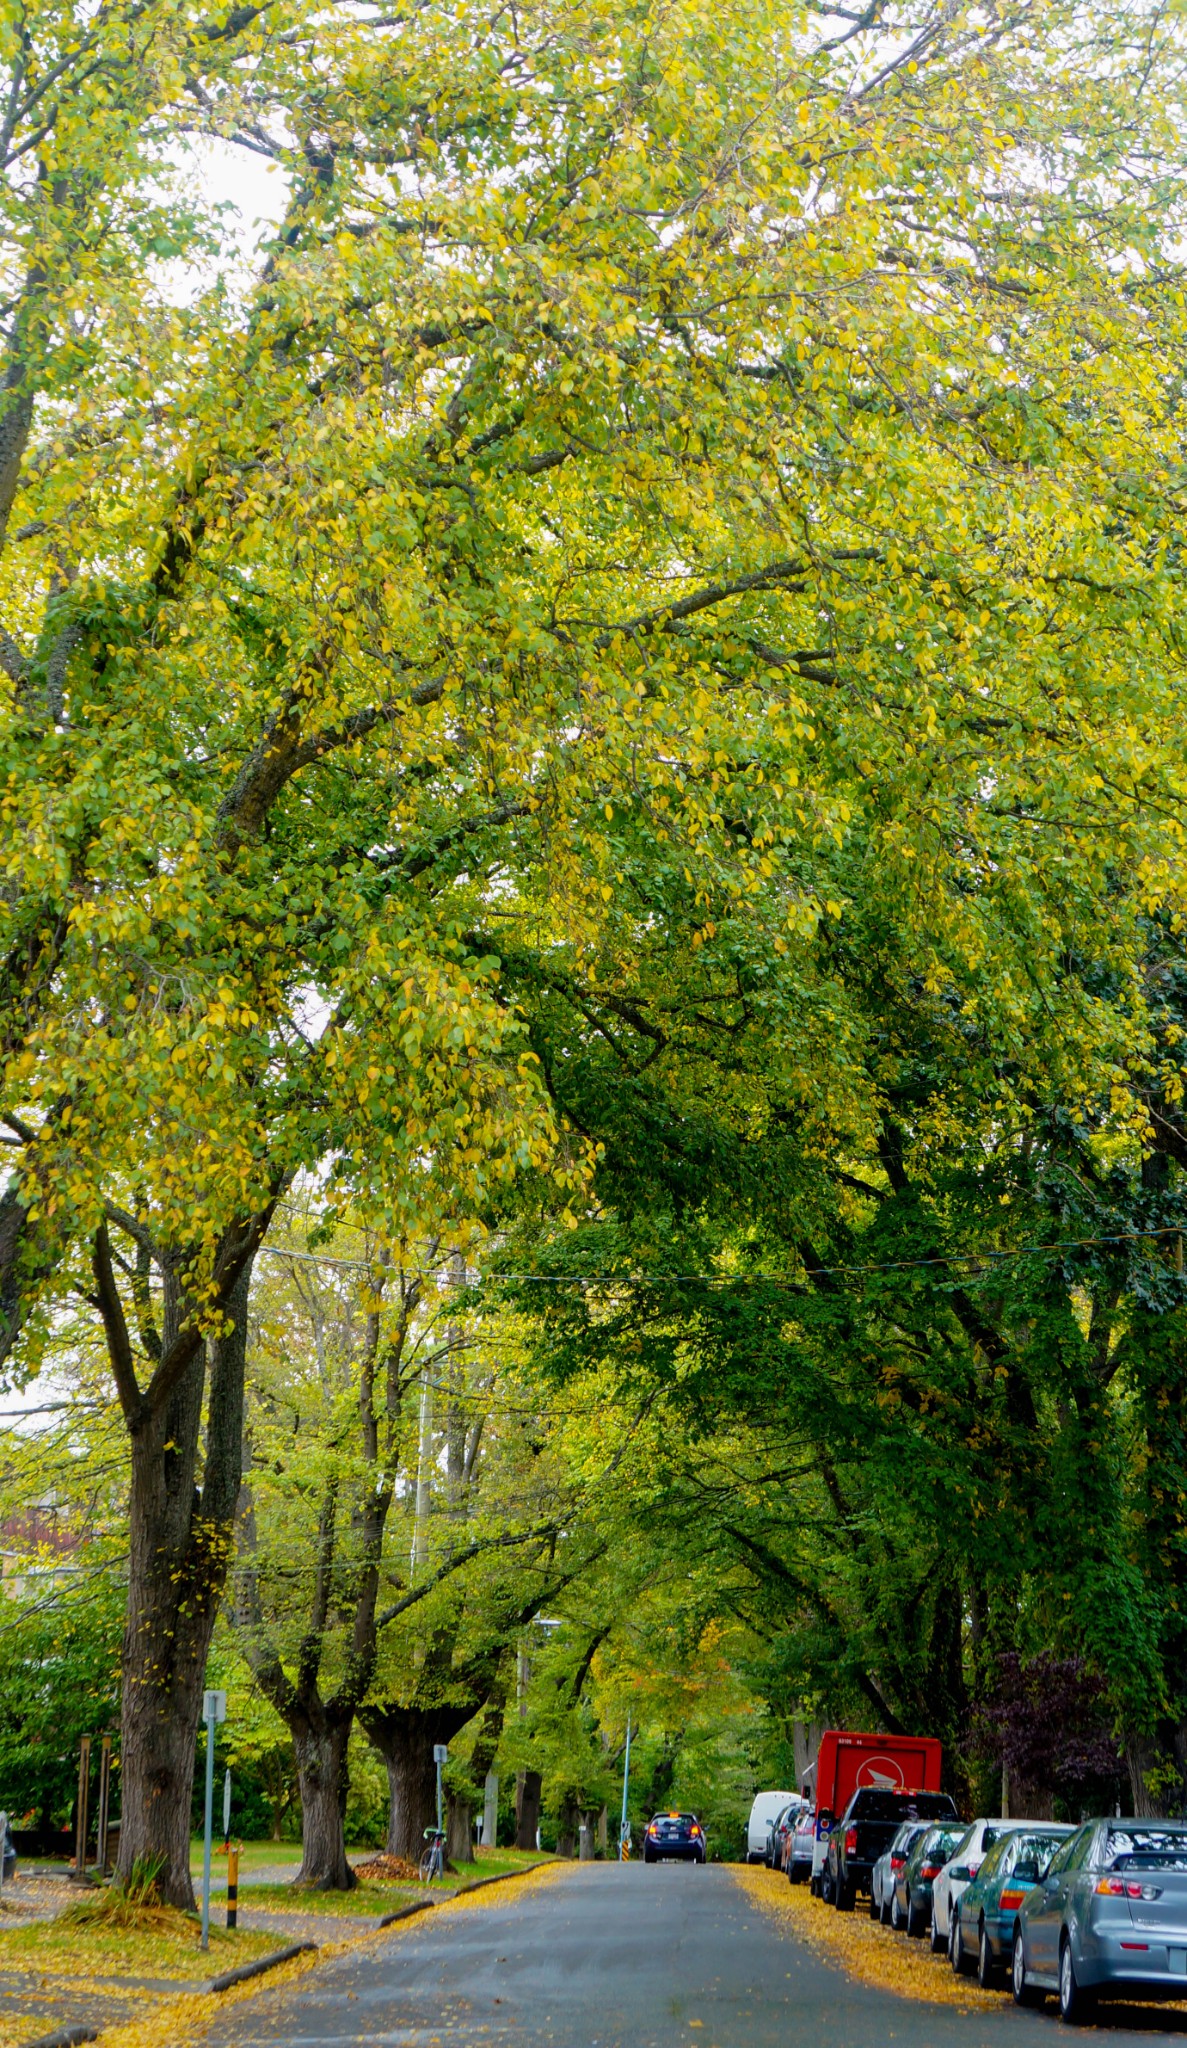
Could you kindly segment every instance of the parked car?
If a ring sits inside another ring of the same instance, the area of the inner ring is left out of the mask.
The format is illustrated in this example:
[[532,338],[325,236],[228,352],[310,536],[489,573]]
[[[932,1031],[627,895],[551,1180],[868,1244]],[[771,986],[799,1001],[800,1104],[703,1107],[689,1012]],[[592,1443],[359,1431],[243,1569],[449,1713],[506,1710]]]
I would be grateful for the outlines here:
[[901,1824],[888,1847],[874,1864],[871,1876],[869,1917],[879,1919],[885,1924],[889,1921],[891,1893],[895,1874],[901,1868],[919,1836],[926,1831],[928,1824],[917,1820],[907,1820]]
[[679,1859],[703,1864],[706,1859],[706,1842],[704,1832],[696,1816],[690,1813],[668,1812],[655,1815],[646,1828],[644,1839],[644,1861],[648,1863],[668,1859]]
[[780,1871],[783,1866],[785,1846],[789,1838],[794,1815],[798,1810],[798,1802],[787,1804],[775,1818],[770,1830],[766,1860],[769,1867]]
[[905,1929],[909,1936],[916,1937],[923,1934],[931,1916],[932,1884],[961,1838],[962,1830],[959,1824],[928,1827],[916,1838],[901,1867],[892,1874],[890,1919],[892,1927]]
[[789,1882],[796,1883],[807,1881],[811,1874],[815,1835],[816,1816],[814,1807],[804,1805],[798,1814],[793,1831],[786,1865]]
[[1001,1837],[987,1854],[976,1877],[966,1888],[955,1910],[950,1949],[953,1968],[961,1975],[975,1968],[983,1988],[993,1987],[1001,1962],[1011,1956],[1018,1908],[1074,1829],[1069,1826],[1043,1822],[1025,1825]]
[[1012,1992],[1018,2005],[1038,2005],[1050,1991],[1058,1995],[1061,2018],[1074,2025],[1091,2017],[1097,1999],[1181,2000],[1187,1997],[1187,1824],[1131,1818],[1090,1820],[1059,1846],[1037,1887],[1029,1891],[1019,1908],[1012,1954]]
[[747,1861],[751,1863],[765,1861],[770,1827],[793,1796],[788,1790],[776,1791],[759,1791],[754,1798],[747,1826]]
[[971,1824],[947,1864],[933,1883],[932,1901],[931,1946],[934,1952],[944,1952],[948,1946],[953,1908],[977,1873],[986,1854],[1003,1835],[1026,1825],[1025,1821],[979,1818]]
[[827,1858],[821,1876],[823,1896],[842,1910],[852,1910],[857,1893],[869,1894],[874,1863],[888,1846],[904,1819],[957,1821],[956,1809],[950,1796],[937,1792],[896,1792],[866,1787],[855,1792],[829,1837]]

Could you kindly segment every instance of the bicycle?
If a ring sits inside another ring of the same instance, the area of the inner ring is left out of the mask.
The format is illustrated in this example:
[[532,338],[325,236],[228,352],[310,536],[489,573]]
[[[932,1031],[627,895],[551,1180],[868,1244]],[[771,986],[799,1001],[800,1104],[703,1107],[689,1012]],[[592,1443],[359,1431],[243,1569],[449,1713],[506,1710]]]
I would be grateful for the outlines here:
[[424,1838],[429,1845],[422,1854],[419,1869],[419,1879],[422,1884],[427,1884],[444,1875],[444,1854],[445,1830],[430,1826],[424,1830]]

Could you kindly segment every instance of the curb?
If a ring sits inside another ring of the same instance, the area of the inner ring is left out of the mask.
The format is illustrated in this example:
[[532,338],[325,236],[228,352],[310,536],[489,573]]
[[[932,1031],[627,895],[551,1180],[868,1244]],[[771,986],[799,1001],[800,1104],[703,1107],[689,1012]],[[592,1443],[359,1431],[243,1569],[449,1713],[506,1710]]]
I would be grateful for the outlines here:
[[[317,1950],[318,1944],[311,1941],[301,1941],[271,1954],[240,1966],[219,1976],[199,1988],[206,1994],[223,1992],[242,1982],[252,1979],[277,1967],[303,1953]],[[49,2048],[49,2044],[28,2044],[28,2048]],[[92,2039],[93,2035],[78,2037]]]
[[[416,1915],[448,1905],[455,1899],[480,1889],[525,1877],[547,1866],[543,1862],[471,1880],[445,1898],[430,1898],[414,1901],[380,1920],[375,1933]],[[301,1954],[318,1951],[319,1943],[303,1940],[225,1973],[205,1984],[192,1987],[195,1991],[206,1994],[217,1994],[269,1972]],[[65,2028],[26,2043],[24,2048],[76,2048],[99,2038],[100,2029],[83,2024]]]
[[470,1880],[459,1888],[452,1896],[456,1898],[479,1889],[520,1879],[552,1865],[541,1859],[541,1862],[516,1869]]
[[447,1906],[457,1899],[479,1889],[521,1878],[548,1866],[542,1862],[518,1869],[470,1880],[445,1896],[431,1897],[416,1901],[381,1919],[373,1931],[378,1932],[412,1916],[434,1909]]
[[407,1918],[434,1908],[441,1902],[434,1898],[427,1898],[422,1900],[412,1902],[392,1913],[381,1918],[373,1931],[378,1931],[391,1926]]
[[92,2042],[99,2038],[99,2028],[83,2025],[74,2025],[40,2037],[26,2044],[24,2048],[77,2048],[77,2044]]

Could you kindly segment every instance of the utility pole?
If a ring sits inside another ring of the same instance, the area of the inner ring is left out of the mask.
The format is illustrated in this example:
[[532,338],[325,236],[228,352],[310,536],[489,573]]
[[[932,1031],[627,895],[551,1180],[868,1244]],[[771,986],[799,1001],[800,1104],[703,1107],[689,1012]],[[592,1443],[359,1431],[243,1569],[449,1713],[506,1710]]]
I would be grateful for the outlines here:
[[438,1833],[443,1831],[443,1802],[442,1767],[448,1759],[448,1747],[444,1744],[434,1744],[433,1749],[433,1756],[436,1769],[436,1804]]
[[207,1952],[209,1945],[209,1932],[214,1786],[215,1727],[226,1720],[226,1692],[219,1690],[208,1690],[204,1693],[203,1716],[206,1727],[206,1760],[203,1883],[200,1950]]
[[89,1825],[89,1799],[91,1739],[89,1735],[81,1737],[77,1806],[76,1811],[76,1844],[75,1865],[71,1881],[81,1884],[87,1884],[87,1849]]
[[417,1473],[413,1543],[410,1565],[410,1577],[415,1580],[419,1567],[423,1566],[427,1549],[427,1526],[430,1511],[433,1413],[432,1386],[426,1377],[421,1384]]
[[628,1714],[624,1763],[624,1772],[620,1832],[619,1861],[626,1861],[629,1857],[628,1797],[629,1791],[631,1729],[631,1720]]

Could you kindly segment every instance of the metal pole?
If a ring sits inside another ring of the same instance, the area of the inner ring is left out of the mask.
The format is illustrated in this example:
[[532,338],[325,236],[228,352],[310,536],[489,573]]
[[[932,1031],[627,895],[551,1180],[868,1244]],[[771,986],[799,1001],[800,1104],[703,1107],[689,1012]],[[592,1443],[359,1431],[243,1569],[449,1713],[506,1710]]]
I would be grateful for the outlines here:
[[429,1516],[431,1509],[431,1486],[433,1411],[432,1386],[427,1380],[422,1380],[420,1403],[418,1453],[412,1553],[410,1564],[410,1578],[414,1580],[424,1564],[427,1553]]
[[438,1832],[442,1831],[443,1819],[442,1770],[442,1763],[439,1758],[436,1763],[436,1815]]
[[229,1767],[225,1772],[223,1810],[223,1825],[224,1853],[229,1853],[232,1775]]
[[109,1733],[101,1739],[99,1797],[97,1824],[97,1864],[100,1877],[105,1877],[107,1871],[112,1738]]
[[203,1953],[209,1949],[209,1938],[214,1771],[215,1720],[212,1712],[206,1720],[207,1740],[202,1913],[200,1946]]
[[631,1731],[631,1720],[628,1714],[624,1766],[624,1772],[620,1831],[619,1861],[626,1860],[625,1846],[629,1838],[627,1817],[628,1807]]
[[227,1900],[226,1925],[228,1930],[234,1930],[237,1926],[237,1900],[239,1851],[237,1845],[229,1847],[228,1852]]
[[91,1737],[85,1736],[81,1738],[77,1812],[76,1810],[76,1849],[74,1881],[81,1884],[87,1883],[86,1860],[89,1812],[89,1784]]

